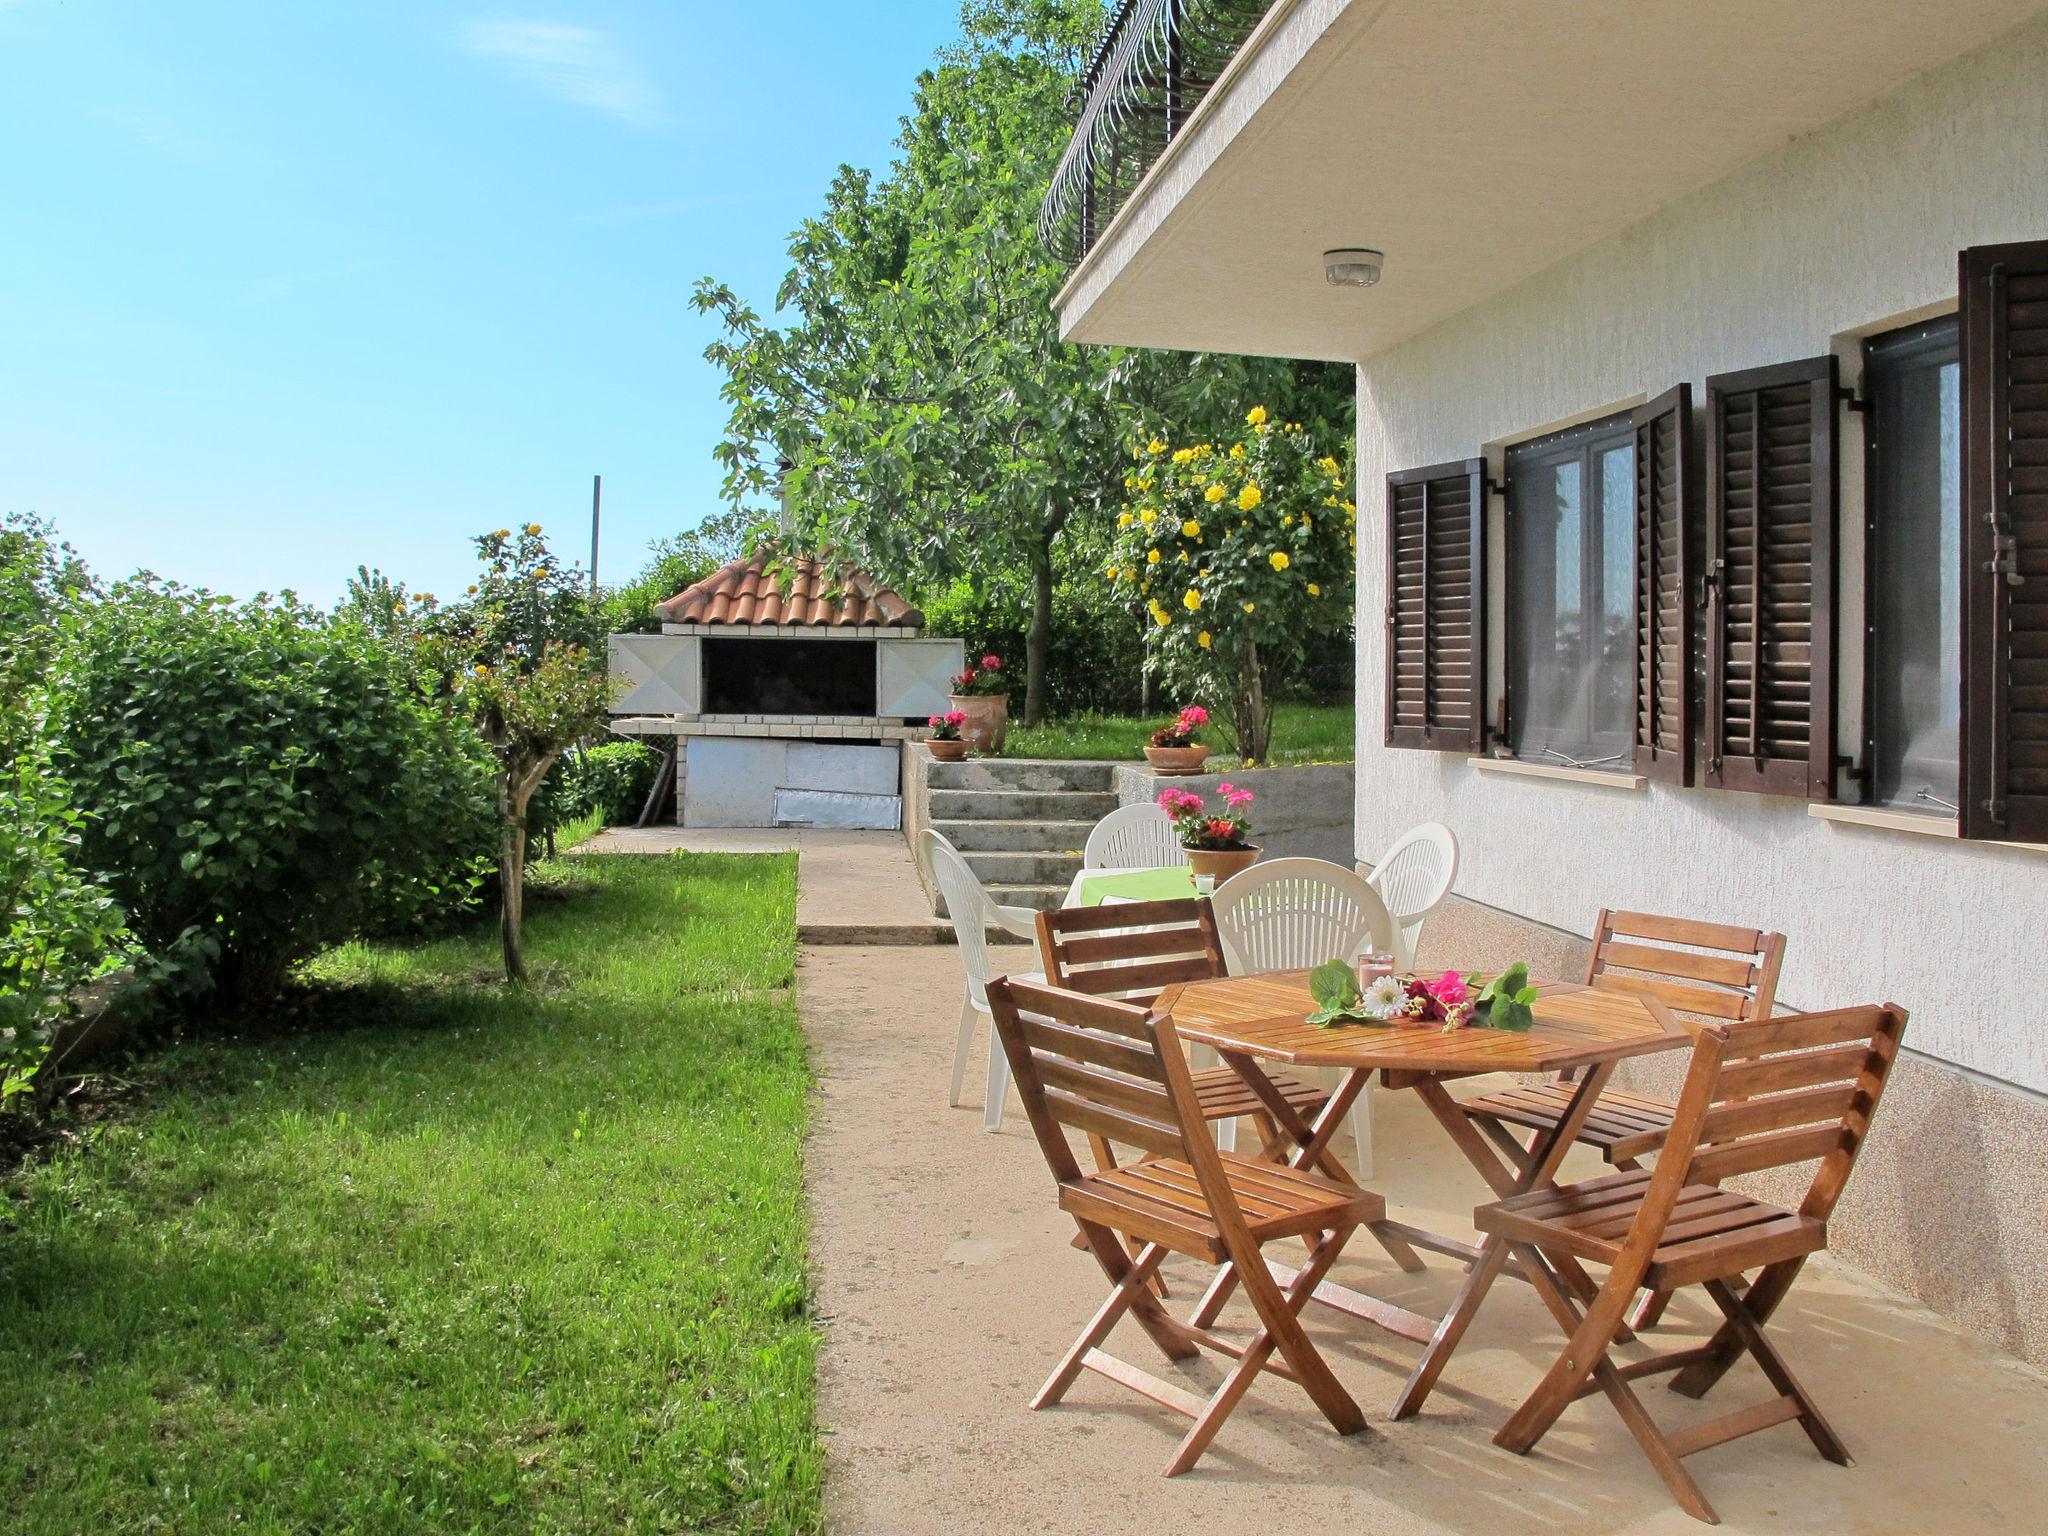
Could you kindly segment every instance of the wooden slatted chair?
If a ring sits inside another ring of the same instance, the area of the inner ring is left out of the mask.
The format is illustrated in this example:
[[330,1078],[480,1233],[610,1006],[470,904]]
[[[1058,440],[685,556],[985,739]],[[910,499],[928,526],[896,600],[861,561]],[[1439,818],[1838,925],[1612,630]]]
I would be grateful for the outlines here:
[[[1363,1431],[1365,1418],[1302,1330],[1298,1316],[1358,1225],[1385,1218],[1379,1196],[1320,1176],[1220,1152],[1203,1126],[1203,1110],[1171,1019],[1113,1000],[999,977],[987,988],[998,1031],[1022,1103],[1059,1190],[1059,1199],[1112,1286],[1111,1293],[1032,1401],[1033,1409],[1057,1404],[1084,1369],[1094,1371],[1194,1420],[1166,1468],[1168,1477],[1191,1469],[1260,1371],[1270,1371],[1300,1384],[1340,1435]],[[1259,1320],[1259,1329],[1243,1344],[1170,1316],[1148,1284],[1169,1251],[1236,1268]],[[1207,1400],[1110,1355],[1100,1346],[1128,1313],[1171,1360],[1186,1360],[1205,1348],[1236,1360]],[[1067,1139],[1067,1127],[1142,1149],[1148,1160],[1084,1174]],[[1265,1243],[1298,1238],[1312,1245],[1307,1262],[1283,1292],[1260,1257]],[[1117,1233],[1130,1233],[1141,1247],[1127,1254]]]
[[[1907,1015],[1891,1005],[1702,1026],[1675,1114],[1654,1171],[1634,1170],[1503,1200],[1475,1211],[1477,1229],[1506,1239],[1569,1340],[1541,1383],[1495,1438],[1518,1454],[1533,1448],[1572,1400],[1604,1391],[1682,1508],[1709,1524],[1718,1518],[1683,1465],[1683,1457],[1760,1430],[1797,1419],[1823,1458],[1847,1465],[1843,1444],[1763,1332],[1808,1256],[1827,1247],[1827,1224],[1863,1143],[1898,1049]],[[1726,1321],[1707,1344],[1617,1366],[1608,1356],[1638,1286],[1665,1291],[1701,1285]],[[1777,1397],[1667,1436],[1656,1426],[1629,1383],[1675,1370],[1674,1391],[1702,1396],[1745,1351],[1755,1360]],[[1788,1211],[1720,1187],[1731,1177],[1812,1160],[1819,1166],[1797,1211]],[[1583,1313],[1549,1265],[1562,1256],[1608,1268],[1607,1278]],[[1754,1268],[1759,1276],[1741,1289],[1731,1283]]]
[[[1038,914],[1039,947],[1046,980],[1056,987],[1147,1007],[1167,985],[1216,978],[1227,974],[1223,946],[1210,902],[1200,898],[1063,908]],[[1248,1116],[1258,1126],[1267,1156],[1273,1154],[1278,1127],[1252,1091],[1232,1068],[1218,1067],[1194,1072],[1193,1079],[1205,1121],[1229,1121]],[[1306,1119],[1313,1119],[1330,1097],[1328,1091],[1294,1073],[1268,1073],[1284,1099]],[[1093,1140],[1098,1159],[1108,1162],[1108,1146],[1098,1138]]]
[[[1771,1014],[1786,941],[1780,933],[1638,913],[1601,911],[1586,980],[1592,987],[1653,997],[1680,1014],[1723,1020],[1752,1020]],[[1607,1089],[1602,1093],[1575,1140],[1595,1148],[1618,1170],[1632,1171],[1659,1148],[1670,1126],[1675,1106],[1664,1100]],[[1463,1110],[1520,1167],[1528,1154],[1510,1128],[1533,1132],[1554,1131],[1572,1098],[1575,1074],[1568,1071],[1549,1083],[1520,1085],[1464,1102]],[[1636,1328],[1653,1327],[1662,1314],[1668,1297],[1647,1295],[1630,1322]]]

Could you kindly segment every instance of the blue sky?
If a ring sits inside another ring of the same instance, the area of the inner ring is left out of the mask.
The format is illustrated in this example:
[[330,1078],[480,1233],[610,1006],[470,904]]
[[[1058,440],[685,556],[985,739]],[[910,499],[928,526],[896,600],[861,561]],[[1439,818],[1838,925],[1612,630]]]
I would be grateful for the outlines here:
[[818,205],[838,163],[883,166],[917,72],[956,31],[958,0],[536,0],[530,4],[292,0],[0,0],[0,508],[48,515],[103,576],[142,569],[239,595],[288,587],[330,602],[359,562],[381,567],[418,589],[457,592],[468,580],[474,531],[537,520],[583,557],[591,474],[605,475],[605,578],[627,575],[649,541],[718,510],[719,375],[700,358],[711,329],[686,303],[696,278],[716,274],[765,310],[784,269],[786,233]]

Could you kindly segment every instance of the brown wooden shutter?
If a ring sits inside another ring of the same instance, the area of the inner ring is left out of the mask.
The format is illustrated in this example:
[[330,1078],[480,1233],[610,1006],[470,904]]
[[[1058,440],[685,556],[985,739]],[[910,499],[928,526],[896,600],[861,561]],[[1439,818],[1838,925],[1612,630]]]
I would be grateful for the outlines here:
[[1634,411],[1637,641],[1634,766],[1637,773],[1682,785],[1691,784],[1693,763],[1692,660],[1692,589],[1698,494],[1696,454],[1691,439],[1692,413],[1690,385],[1682,384]]
[[1830,799],[1834,749],[1834,642],[1837,420],[1835,359],[1830,355],[1707,379],[1708,451],[1706,668],[1701,777],[1710,787]]
[[1486,483],[1484,461],[1476,459],[1393,473],[1387,479],[1386,742],[1387,746],[1478,752],[1484,747],[1484,516]]
[[1960,726],[1961,830],[1963,837],[2048,843],[2048,241],[1965,249],[1960,258],[1963,655]]

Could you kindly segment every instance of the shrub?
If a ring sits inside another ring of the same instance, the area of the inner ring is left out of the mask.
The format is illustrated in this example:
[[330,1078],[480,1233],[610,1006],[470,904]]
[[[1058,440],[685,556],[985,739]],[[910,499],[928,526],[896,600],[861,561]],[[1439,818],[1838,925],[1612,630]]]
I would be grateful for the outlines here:
[[29,1087],[49,1048],[52,1030],[65,1018],[76,989],[119,965],[127,955],[129,937],[121,912],[107,892],[79,873],[75,860],[83,821],[48,766],[46,742],[36,741],[0,768],[0,1107]]
[[[1135,608],[1106,601],[1072,583],[1056,588],[1047,656],[1048,709],[1056,717],[1088,712],[1127,712],[1139,706],[1144,648],[1140,614]],[[1012,658],[1024,656],[1030,616],[1029,592],[1021,585],[984,584],[963,579],[921,599],[928,636],[963,638],[970,658],[990,653]]]
[[1337,460],[1318,452],[1298,423],[1271,423],[1264,407],[1252,409],[1243,436],[1225,445],[1205,442],[1173,449],[1157,438],[1132,449],[1137,462],[1125,482],[1131,500],[1120,512],[1107,571],[1109,590],[1144,601],[1154,623],[1146,640],[1166,679],[1182,698],[1198,698],[1226,710],[1238,749],[1248,761],[1267,756],[1274,704],[1309,659],[1308,635],[1344,636],[1350,631],[1356,546],[1354,506],[1346,499],[1347,476]]
[[639,742],[617,741],[589,747],[568,755],[556,766],[561,788],[552,803],[559,825],[597,812],[606,825],[617,825],[636,818],[651,788],[662,761],[662,753]]
[[54,668],[51,697],[58,766],[79,804],[93,810],[81,830],[85,867],[102,871],[141,941],[160,953],[195,939],[216,952],[211,977],[231,1006],[246,1007],[272,996],[292,962],[358,932],[410,923],[474,898],[486,875],[493,817],[488,769],[473,734],[419,697],[400,647],[345,619],[328,620],[288,598],[238,604],[206,593],[140,580],[116,587],[81,626]]

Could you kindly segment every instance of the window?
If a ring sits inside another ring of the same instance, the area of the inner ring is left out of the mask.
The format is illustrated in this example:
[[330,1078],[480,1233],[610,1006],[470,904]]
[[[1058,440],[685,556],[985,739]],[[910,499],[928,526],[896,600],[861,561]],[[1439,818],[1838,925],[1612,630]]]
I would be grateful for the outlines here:
[[1636,580],[1634,422],[1625,413],[1517,446],[1507,452],[1508,548],[1508,736],[1515,756],[1536,761],[1628,771],[1633,753],[1636,692]]
[[1867,797],[1872,804],[1953,816],[1958,808],[1958,732],[1961,671],[1961,518],[1959,325],[1954,316],[1870,339],[1864,356],[1869,440],[1866,618],[1868,628]]

